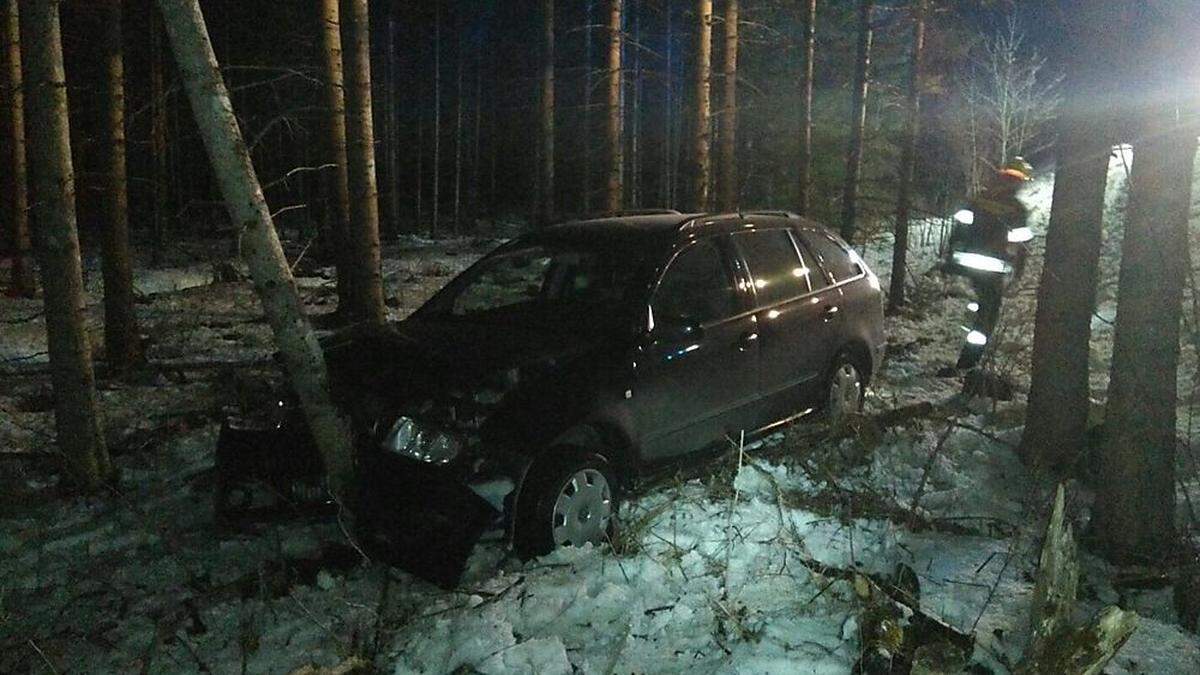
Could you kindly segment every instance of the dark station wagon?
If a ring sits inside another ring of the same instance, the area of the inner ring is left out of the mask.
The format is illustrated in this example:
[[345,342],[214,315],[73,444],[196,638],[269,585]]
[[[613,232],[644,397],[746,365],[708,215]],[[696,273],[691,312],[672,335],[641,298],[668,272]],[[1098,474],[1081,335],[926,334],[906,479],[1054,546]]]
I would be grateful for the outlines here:
[[[878,369],[885,341],[879,280],[843,241],[815,222],[781,212],[700,215],[663,212],[572,222],[542,229],[504,244],[459,275],[406,320],[383,328],[351,328],[324,341],[335,401],[352,417],[359,440],[360,503],[355,511],[364,532],[383,543],[407,536],[400,530],[423,530],[424,539],[447,540],[503,521],[518,553],[537,554],[559,546],[603,541],[609,535],[620,494],[644,477],[723,448],[744,433],[748,442],[781,425],[821,410],[834,417],[860,408],[869,379]],[[237,468],[253,449],[288,454],[299,471],[320,469],[301,416],[284,412],[274,424],[233,421],[224,428],[217,458],[245,478],[254,472]],[[421,557],[426,547],[407,545],[403,555]]]

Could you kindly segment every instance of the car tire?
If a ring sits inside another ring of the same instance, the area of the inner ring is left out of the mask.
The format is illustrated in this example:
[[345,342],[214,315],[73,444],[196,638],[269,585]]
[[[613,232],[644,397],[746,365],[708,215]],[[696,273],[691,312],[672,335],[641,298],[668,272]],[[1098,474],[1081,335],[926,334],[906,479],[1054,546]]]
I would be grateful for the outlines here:
[[514,548],[519,555],[526,558],[542,555],[562,546],[611,542],[615,532],[619,501],[613,471],[604,458],[592,452],[573,451],[566,455],[541,461],[531,468],[518,497],[513,537]]
[[866,389],[864,371],[857,361],[846,352],[841,352],[835,360],[827,380],[824,404],[827,419],[835,425],[848,415],[861,413],[864,404]]

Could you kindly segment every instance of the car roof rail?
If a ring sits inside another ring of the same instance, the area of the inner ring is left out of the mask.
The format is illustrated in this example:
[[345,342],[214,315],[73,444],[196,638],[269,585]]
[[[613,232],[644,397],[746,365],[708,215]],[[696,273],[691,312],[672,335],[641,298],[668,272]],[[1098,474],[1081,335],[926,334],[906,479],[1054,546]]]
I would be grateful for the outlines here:
[[684,215],[679,210],[667,208],[643,208],[639,209],[630,209],[620,210],[608,215],[614,217],[648,216],[653,215]]
[[783,210],[753,210],[740,213],[744,216],[751,215],[767,216],[782,217],[792,219],[798,219],[802,216],[794,212]]

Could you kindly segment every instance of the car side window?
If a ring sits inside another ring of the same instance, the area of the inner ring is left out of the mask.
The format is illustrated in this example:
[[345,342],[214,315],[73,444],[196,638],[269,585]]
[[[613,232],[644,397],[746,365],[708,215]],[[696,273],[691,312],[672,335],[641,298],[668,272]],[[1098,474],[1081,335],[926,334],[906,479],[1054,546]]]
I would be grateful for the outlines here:
[[778,229],[740,232],[734,235],[734,240],[748,267],[753,279],[759,306],[769,306],[808,293],[811,289],[809,277],[815,273],[805,263],[788,230]]
[[651,302],[653,317],[657,323],[678,325],[691,323],[702,324],[729,317],[737,312],[737,299],[733,283],[721,253],[715,244],[709,241],[702,241],[690,246],[675,257],[664,274]]
[[860,275],[864,273],[863,269],[846,248],[829,236],[819,232],[805,232],[803,238],[820,262],[822,266],[833,278],[833,283],[839,283]]

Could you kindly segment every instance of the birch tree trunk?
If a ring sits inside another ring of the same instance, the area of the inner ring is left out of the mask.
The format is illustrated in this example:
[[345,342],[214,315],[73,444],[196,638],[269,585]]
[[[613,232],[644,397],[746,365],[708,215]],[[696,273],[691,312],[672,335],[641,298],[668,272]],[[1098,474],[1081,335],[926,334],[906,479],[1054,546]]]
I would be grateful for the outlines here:
[[379,197],[377,185],[372,112],[369,12],[368,0],[343,0],[346,10],[349,51],[343,55],[346,78],[346,99],[347,169],[350,200],[350,240],[353,305],[356,319],[370,323],[385,323],[386,313],[383,298],[379,228]]
[[691,195],[694,209],[705,212],[709,207],[709,189],[711,169],[710,147],[711,115],[710,89],[711,81],[711,51],[713,12],[713,0],[697,0],[696,10],[698,23],[695,58],[694,102],[695,108],[692,148],[692,186]]
[[800,121],[800,150],[798,180],[797,214],[804,216],[808,214],[812,159],[812,113],[815,43],[815,27],[817,7],[817,0],[806,0],[805,15],[803,26],[803,51],[804,55],[800,96],[801,100]]
[[135,311],[131,256],[128,232],[128,194],[126,168],[125,108],[125,85],[122,28],[123,0],[109,0],[105,10],[104,54],[106,99],[104,129],[106,137],[101,141],[106,160],[105,175],[103,247],[104,327],[106,361],[117,371],[129,370],[140,358],[140,349]]
[[1058,122],[1055,183],[1042,274],[1038,288],[1028,412],[1019,451],[1025,462],[1055,471],[1068,469],[1084,452],[1090,402],[1090,335],[1103,233],[1104,198],[1111,151],[1116,138],[1109,110],[1121,85],[1115,79],[1126,32],[1117,3],[1089,3],[1085,0],[1075,0],[1068,29],[1066,96]]
[[846,172],[843,194],[841,236],[848,242],[853,242],[857,227],[857,205],[859,186],[859,175],[861,170],[866,118],[873,30],[871,25],[874,0],[860,0],[856,68],[851,109],[851,136],[847,153]]
[[202,137],[233,222],[241,229],[245,258],[292,385],[302,405],[324,464],[330,489],[337,498],[345,496],[351,484],[353,464],[351,437],[347,423],[339,416],[330,399],[326,365],[318,341],[304,313],[294,281],[271,219],[270,213],[234,113],[197,0],[158,0],[175,56]]
[[721,169],[719,210],[729,212],[734,211],[738,204],[738,184],[736,159],[737,105],[737,71],[739,7],[738,0],[726,0],[726,10],[724,22],[724,35],[725,45],[723,83],[723,118],[721,127],[720,150],[720,163]]
[[894,226],[894,238],[891,275],[887,310],[893,314],[905,304],[905,281],[907,270],[907,256],[911,193],[916,157],[916,149],[920,128],[920,103],[926,20],[929,0],[915,0],[913,8],[913,34],[905,118],[905,126],[902,144],[896,212]]
[[31,186],[37,200],[33,205],[38,225],[34,238],[43,287],[49,350],[54,391],[57,442],[65,457],[69,474],[83,490],[94,490],[111,471],[99,414],[91,352],[83,316],[84,302],[79,242],[76,226],[74,177],[71,154],[66,83],[62,55],[58,0],[25,0],[21,6],[28,112],[27,123]]
[[21,60],[21,44],[18,0],[6,0],[5,13],[3,20],[3,39],[6,44],[9,124],[10,122],[11,176],[11,210],[9,242],[14,253],[12,264],[12,291],[20,296],[33,297],[35,290],[34,270],[31,264],[31,245],[29,233],[25,122],[23,82]]
[[623,0],[610,0],[608,31],[609,45],[607,67],[607,81],[608,85],[607,104],[606,137],[608,152],[605,210],[609,213],[619,212],[623,208],[624,176],[622,93],[622,28]]
[[541,173],[539,202],[541,206],[540,220],[544,225],[553,221],[555,210],[555,126],[554,122],[555,110],[555,77],[554,0],[543,0],[543,63],[541,83],[540,117],[541,131]]
[[326,193],[331,200],[332,223],[327,225],[326,242],[334,248],[337,265],[337,288],[339,313],[349,318],[358,314],[355,304],[355,295],[352,290],[353,280],[349,240],[350,224],[350,198],[349,194],[343,62],[339,0],[321,0],[320,10],[322,50],[321,63],[323,71],[325,107],[325,161],[334,165],[325,175]]

